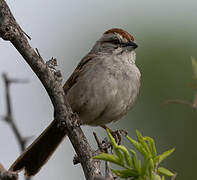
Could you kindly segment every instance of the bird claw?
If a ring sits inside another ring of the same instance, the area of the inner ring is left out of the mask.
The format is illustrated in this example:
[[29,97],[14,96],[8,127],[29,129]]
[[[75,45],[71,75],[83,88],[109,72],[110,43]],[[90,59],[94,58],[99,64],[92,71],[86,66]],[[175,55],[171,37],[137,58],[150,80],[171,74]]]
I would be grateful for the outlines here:
[[109,129],[110,132],[113,137],[118,145],[122,144],[121,143],[121,139],[122,141],[121,135],[124,134],[126,136],[128,134],[126,130],[125,129],[121,129],[114,131],[107,127],[107,126],[104,125],[100,126],[106,130],[107,129]]
[[118,130],[114,131],[110,130],[110,132],[113,137],[118,145],[122,144],[121,143],[122,138],[121,137],[121,130]]

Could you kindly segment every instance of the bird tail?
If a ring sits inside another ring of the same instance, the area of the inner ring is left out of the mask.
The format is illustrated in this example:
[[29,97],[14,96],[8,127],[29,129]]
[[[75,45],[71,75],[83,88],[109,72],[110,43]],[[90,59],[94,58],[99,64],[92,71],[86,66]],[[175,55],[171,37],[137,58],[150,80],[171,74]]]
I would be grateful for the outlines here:
[[9,169],[11,171],[17,171],[17,172],[23,169],[25,170],[25,174],[27,177],[35,175],[41,168],[49,159],[58,146],[64,138],[66,135],[65,131],[64,131],[57,127],[58,122],[54,119],[51,124],[47,127],[37,139],[22,153],[11,166]]

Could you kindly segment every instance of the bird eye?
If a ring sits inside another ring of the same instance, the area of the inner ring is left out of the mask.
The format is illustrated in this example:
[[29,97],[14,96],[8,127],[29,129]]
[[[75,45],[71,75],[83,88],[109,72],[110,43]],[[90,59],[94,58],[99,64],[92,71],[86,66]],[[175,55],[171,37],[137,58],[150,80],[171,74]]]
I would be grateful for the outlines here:
[[110,43],[115,44],[120,44],[120,43],[119,39],[114,39],[110,41],[112,42]]
[[109,43],[112,44],[117,45],[121,44],[120,40],[116,38],[117,39],[114,38],[112,39],[102,41],[105,43]]
[[114,39],[113,38],[112,43],[116,44],[120,44],[120,43],[119,39]]

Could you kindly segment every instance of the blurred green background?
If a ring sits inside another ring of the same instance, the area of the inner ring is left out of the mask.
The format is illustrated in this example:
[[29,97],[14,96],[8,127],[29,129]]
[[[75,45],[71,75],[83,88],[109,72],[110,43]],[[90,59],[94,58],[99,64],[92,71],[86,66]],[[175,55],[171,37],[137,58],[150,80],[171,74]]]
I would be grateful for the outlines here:
[[[76,66],[81,58],[86,54],[103,32],[111,28],[116,27],[122,28],[133,34],[139,46],[137,50],[137,64],[142,74],[142,83],[139,97],[135,106],[123,120],[109,125],[114,129],[125,128],[131,137],[135,137],[135,130],[137,129],[143,134],[154,138],[158,149],[160,153],[170,148],[175,147],[176,151],[164,162],[164,166],[178,173],[177,180],[196,179],[195,174],[197,155],[197,145],[196,141],[197,133],[196,129],[197,121],[197,111],[188,106],[180,104],[164,104],[164,102],[170,99],[178,99],[192,102],[195,92],[191,85],[194,83],[191,64],[191,56],[197,59],[197,34],[196,36],[197,24],[196,20],[197,14],[197,1],[193,0],[184,1],[176,0],[165,0],[167,1],[155,0],[142,1],[136,0],[105,0],[95,1],[91,0],[65,1],[41,1],[37,0],[29,1],[22,0],[18,1],[13,1],[7,0],[8,3],[17,20],[22,27],[24,31],[32,37],[31,43],[33,47],[37,47],[45,60],[56,57],[65,81],[69,76]],[[25,85],[12,85],[12,97],[15,119],[24,136],[28,136],[35,135],[34,138],[50,123],[53,115],[53,109],[44,89],[38,80],[15,49],[8,43],[0,39],[0,50],[1,54],[0,69],[0,73],[7,72],[10,77],[15,77],[28,79],[29,83]],[[63,180],[66,176],[70,179],[84,179],[82,170],[80,166],[74,167],[72,163],[74,152],[68,139],[58,149],[52,158],[34,179],[45,179],[50,180],[54,179]],[[4,123],[0,121],[0,141],[2,145],[0,149],[0,162],[4,164],[7,168],[13,162],[20,152],[14,137],[8,126]],[[102,129],[98,128],[83,127],[84,130],[91,144],[96,145],[92,135],[92,131],[96,131],[100,137],[106,135]],[[4,115],[6,110],[5,107],[3,83],[1,79],[0,84],[1,89],[0,94],[0,114]]]
[[197,112],[189,106],[181,104],[164,104],[168,100],[175,99],[189,101],[192,103],[194,97],[195,91],[192,86],[194,82],[190,56],[196,56],[196,42],[195,33],[188,32],[184,30],[180,31],[176,31],[176,25],[171,25],[170,32],[161,28],[157,29],[157,32],[153,32],[149,35],[146,35],[139,40],[141,45],[137,52],[138,65],[141,69],[142,73],[142,85],[140,95],[138,101],[134,110],[130,112],[124,125],[127,129],[131,127],[129,131],[131,136],[135,136],[133,129],[138,129],[144,134],[155,138],[158,148],[160,153],[169,148],[175,147],[176,151],[166,161],[164,165],[172,169],[178,173],[177,179],[195,179],[194,170],[195,172],[195,160],[197,160],[196,150],[197,147],[195,139],[197,135],[196,130],[195,132]]
[[[175,147],[176,151],[164,162],[164,166],[168,167],[178,173],[176,180],[177,179],[181,180],[188,179],[195,179],[195,174],[194,172],[196,167],[195,162],[197,159],[197,153],[196,155],[197,146],[196,141],[197,133],[195,129],[197,124],[197,112],[189,106],[181,104],[164,104],[168,100],[176,99],[192,102],[196,91],[192,86],[195,82],[193,75],[191,63],[191,55],[195,57],[197,55],[196,48],[197,44],[196,33],[193,31],[197,26],[192,27],[188,29],[179,29],[177,24],[172,24],[169,28],[165,27],[168,25],[163,25],[152,30],[150,34],[141,32],[137,40],[140,44],[137,50],[137,63],[141,70],[142,74],[142,84],[139,98],[135,107],[129,114],[124,122],[121,121],[121,127],[126,127],[131,137],[136,137],[134,129],[138,129],[145,135],[154,137],[158,149],[160,153],[170,148]],[[117,127],[120,125],[113,125]]]

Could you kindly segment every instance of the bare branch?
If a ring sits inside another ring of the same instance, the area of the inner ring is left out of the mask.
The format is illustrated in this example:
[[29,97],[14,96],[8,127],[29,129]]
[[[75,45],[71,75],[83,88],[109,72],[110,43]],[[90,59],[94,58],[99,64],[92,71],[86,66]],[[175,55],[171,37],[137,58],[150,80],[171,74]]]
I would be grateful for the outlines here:
[[18,174],[13,172],[8,171],[4,168],[2,164],[0,164],[0,180],[18,180]]
[[18,128],[17,127],[15,122],[13,118],[11,103],[10,94],[10,86],[12,82],[19,82],[21,81],[16,79],[13,81],[13,80],[8,78],[6,74],[3,74],[3,79],[5,84],[6,100],[7,112],[5,117],[4,118],[10,125],[16,137],[20,147],[21,152],[23,152],[25,149],[25,142],[26,144],[25,138],[23,138]]
[[96,161],[92,159],[93,153],[89,144],[80,127],[75,125],[77,124],[74,122],[79,121],[78,116],[74,115],[72,111],[70,106],[66,100],[63,88],[60,82],[56,80],[53,72],[49,69],[47,65],[43,63],[42,59],[29,44],[21,28],[17,23],[5,1],[6,0],[0,0],[0,36],[2,39],[10,41],[13,45],[23,57],[35,73],[42,83],[46,90],[51,100],[54,107],[55,113],[55,119],[59,122],[59,126],[60,131],[66,131],[71,142],[76,152],[80,159],[81,164],[83,168],[86,179],[91,180],[95,178],[93,177],[101,172],[99,168]]
[[[111,149],[112,147],[111,143],[110,142],[107,138],[103,138],[105,139],[101,142],[98,137],[96,133],[94,131],[93,134],[97,143],[98,149],[95,153],[96,154],[103,152],[108,153],[108,149]],[[105,177],[104,177],[101,175],[97,175],[94,180],[115,180],[116,176],[115,178],[113,174],[111,171],[109,166],[109,162],[106,161],[105,164]]]
[[39,48],[35,48],[36,51],[39,57],[43,62],[44,64],[44,61],[41,55],[40,54],[39,50],[37,49]]
[[[18,79],[12,79],[8,78],[8,77],[4,72],[3,77],[3,78],[5,85],[6,100],[7,112],[6,116],[4,118],[7,123],[9,123],[12,129],[14,134],[16,137],[18,143],[20,147],[20,151],[23,152],[25,149],[26,142],[28,141],[29,137],[22,137],[21,133],[20,133],[19,129],[18,129],[13,117],[12,111],[10,91],[10,85],[13,83],[22,83],[26,82],[26,81]],[[25,178],[26,180],[30,180],[30,178]]]

